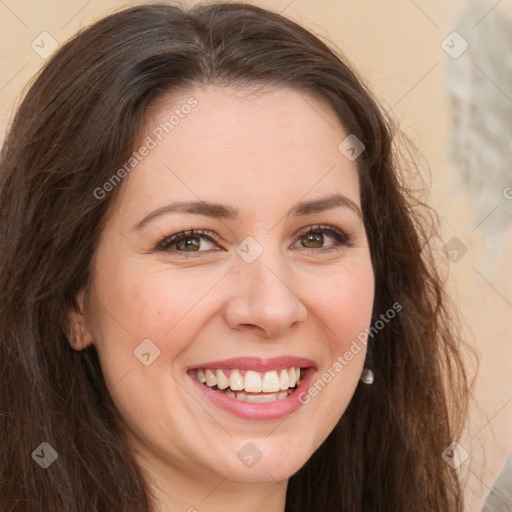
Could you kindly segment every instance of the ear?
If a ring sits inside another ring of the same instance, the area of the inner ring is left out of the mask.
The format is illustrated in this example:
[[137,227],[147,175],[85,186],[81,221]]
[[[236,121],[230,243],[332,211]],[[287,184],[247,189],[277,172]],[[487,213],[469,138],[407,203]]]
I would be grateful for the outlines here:
[[68,312],[68,340],[72,348],[77,351],[82,350],[93,343],[93,339],[87,324],[87,316],[85,306],[85,302],[86,294],[85,290],[81,290],[77,295],[75,299],[77,307],[72,307]]

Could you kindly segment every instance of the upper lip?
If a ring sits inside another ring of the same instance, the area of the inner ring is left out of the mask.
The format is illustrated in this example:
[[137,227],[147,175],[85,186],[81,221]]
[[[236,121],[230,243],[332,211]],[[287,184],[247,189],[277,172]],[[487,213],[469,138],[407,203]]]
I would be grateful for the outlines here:
[[223,360],[211,361],[189,367],[188,370],[205,369],[244,369],[258,371],[269,371],[292,367],[298,367],[302,368],[311,367],[316,367],[315,363],[311,360],[306,358],[291,356],[282,356],[268,359],[257,357],[246,357],[241,357],[231,358]]

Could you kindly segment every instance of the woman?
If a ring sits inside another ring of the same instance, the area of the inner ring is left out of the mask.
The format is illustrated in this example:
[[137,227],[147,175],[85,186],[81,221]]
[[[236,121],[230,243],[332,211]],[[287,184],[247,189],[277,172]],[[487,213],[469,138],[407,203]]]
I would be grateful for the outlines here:
[[233,3],[185,8],[161,5],[137,6],[99,21],[62,47],[41,72],[20,107],[3,147],[0,181],[1,268],[2,462],[0,472],[2,510],[89,511],[267,510],[272,511],[463,511],[463,499],[457,474],[441,455],[462,432],[469,390],[455,324],[428,246],[433,224],[404,185],[400,148],[393,143],[394,129],[363,84],[342,59],[310,33],[281,16],[250,5]]

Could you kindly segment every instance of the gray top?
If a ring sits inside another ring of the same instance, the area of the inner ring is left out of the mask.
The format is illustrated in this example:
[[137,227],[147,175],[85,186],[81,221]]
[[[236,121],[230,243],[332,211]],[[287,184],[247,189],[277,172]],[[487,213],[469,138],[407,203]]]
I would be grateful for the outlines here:
[[495,481],[489,493],[486,498],[481,512],[512,512],[512,454],[510,454],[507,459],[505,466]]

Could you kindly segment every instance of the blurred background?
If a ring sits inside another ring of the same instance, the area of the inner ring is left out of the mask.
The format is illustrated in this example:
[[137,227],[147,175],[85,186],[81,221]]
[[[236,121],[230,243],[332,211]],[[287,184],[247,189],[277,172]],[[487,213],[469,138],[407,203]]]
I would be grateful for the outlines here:
[[[306,26],[329,44],[339,48],[369,85],[385,110],[400,122],[401,129],[413,141],[425,158],[421,163],[431,192],[429,201],[441,217],[444,248],[440,255],[448,264],[450,290],[461,312],[466,338],[477,350],[480,361],[469,425],[464,437],[454,446],[456,463],[463,476],[467,493],[467,512],[479,512],[484,498],[512,449],[512,164],[512,0],[415,0],[263,0],[253,3],[275,10]],[[54,50],[81,28],[121,8],[142,3],[111,0],[51,0],[43,2],[24,0],[0,0],[0,137],[2,141],[12,116],[30,81]],[[181,4],[194,4],[198,2],[183,0]]]

